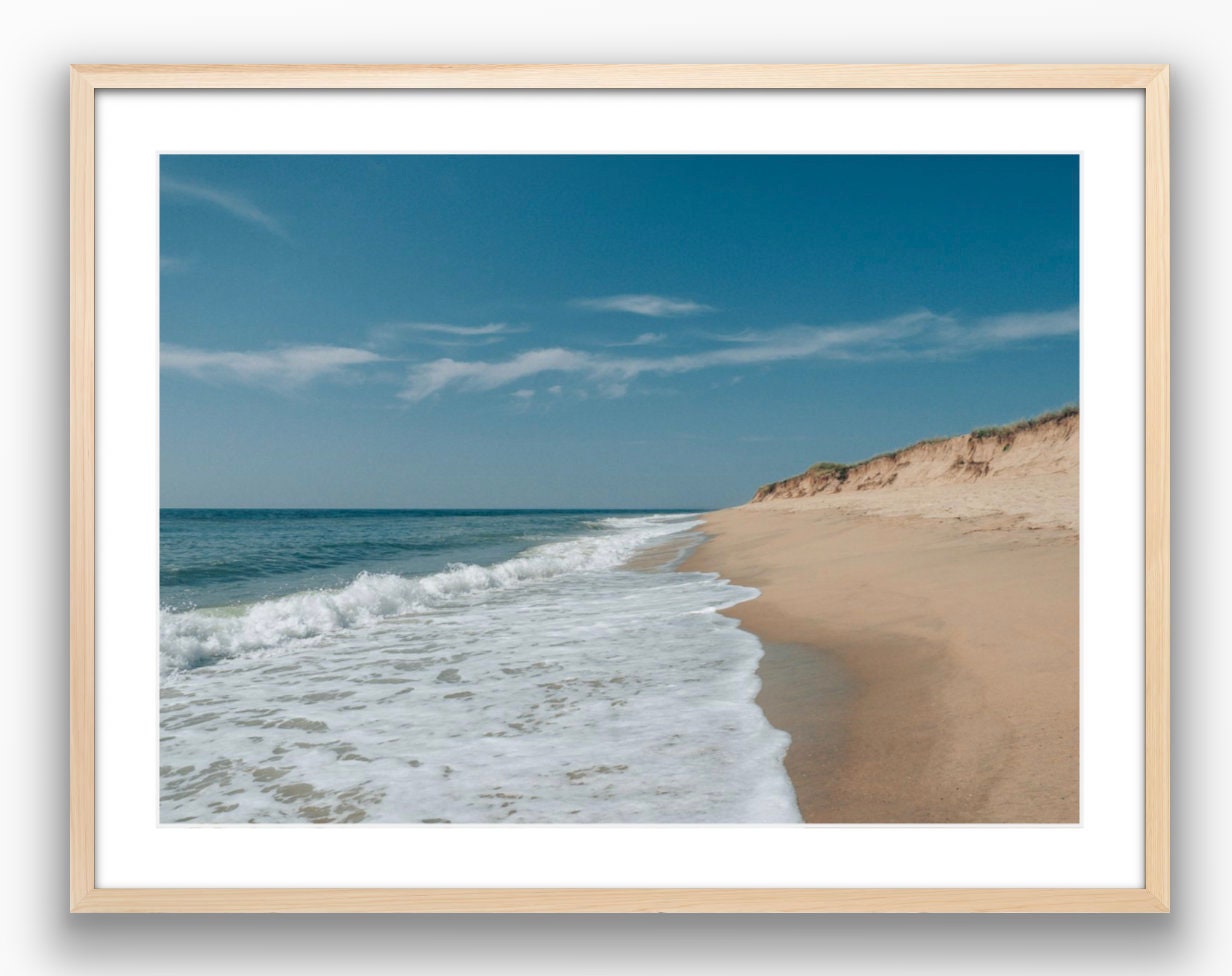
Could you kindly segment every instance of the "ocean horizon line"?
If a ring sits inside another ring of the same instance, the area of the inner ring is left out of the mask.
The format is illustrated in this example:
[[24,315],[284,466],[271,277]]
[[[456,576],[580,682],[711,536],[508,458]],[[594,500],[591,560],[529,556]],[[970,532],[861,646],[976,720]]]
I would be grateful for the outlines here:
[[687,513],[713,511],[717,506],[650,506],[628,507],[619,506],[543,507],[448,507],[426,506],[400,507],[370,506],[215,506],[174,506],[160,506],[159,512],[226,511],[345,512],[403,513],[412,512],[517,514],[521,513],[578,513],[601,512],[654,513]]

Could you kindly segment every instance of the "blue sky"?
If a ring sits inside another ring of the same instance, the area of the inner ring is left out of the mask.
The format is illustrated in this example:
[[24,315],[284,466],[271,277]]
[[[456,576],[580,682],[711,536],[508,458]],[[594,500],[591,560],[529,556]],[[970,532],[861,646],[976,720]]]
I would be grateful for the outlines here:
[[161,496],[163,506],[711,508],[743,502],[762,483],[796,473],[817,460],[852,461],[922,439],[1032,415],[1078,399],[1078,161],[1076,156],[296,156],[164,156],[161,165]]

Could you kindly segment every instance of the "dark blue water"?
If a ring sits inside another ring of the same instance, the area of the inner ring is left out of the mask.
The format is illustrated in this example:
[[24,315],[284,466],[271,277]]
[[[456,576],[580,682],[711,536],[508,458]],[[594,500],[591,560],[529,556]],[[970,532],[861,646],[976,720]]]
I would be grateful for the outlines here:
[[346,586],[362,572],[419,576],[438,572],[455,563],[490,565],[510,558],[530,547],[583,532],[596,519],[640,512],[551,510],[515,511],[463,510],[235,509],[163,509],[160,514],[160,602],[164,609],[219,607],[252,603],[297,592]]

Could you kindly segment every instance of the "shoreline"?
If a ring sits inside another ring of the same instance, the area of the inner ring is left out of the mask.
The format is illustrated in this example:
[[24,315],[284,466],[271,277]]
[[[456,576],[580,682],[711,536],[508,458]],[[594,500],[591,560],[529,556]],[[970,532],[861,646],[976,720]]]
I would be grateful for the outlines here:
[[715,572],[762,595],[723,612],[760,638],[766,653],[758,667],[763,686],[757,700],[771,724],[793,736],[785,761],[806,823],[1077,823],[1078,816],[1078,540],[1073,526],[1026,524],[1020,518],[992,516],[931,518],[851,509],[846,506],[770,502],[705,514],[706,539],[677,567],[684,571]]

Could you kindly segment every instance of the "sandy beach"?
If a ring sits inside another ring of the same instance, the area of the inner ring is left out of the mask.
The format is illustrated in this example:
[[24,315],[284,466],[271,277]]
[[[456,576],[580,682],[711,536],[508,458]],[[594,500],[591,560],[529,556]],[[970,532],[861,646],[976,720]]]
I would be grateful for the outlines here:
[[770,722],[793,736],[786,763],[805,821],[817,823],[1073,823],[1079,816],[1078,707],[1078,417],[1074,415],[1038,428],[997,437],[959,438],[925,444],[844,471],[835,480],[811,474],[762,490],[760,501],[706,516],[707,540],[681,568],[713,572],[761,591],[761,596],[727,611],[766,645],[759,701]]

